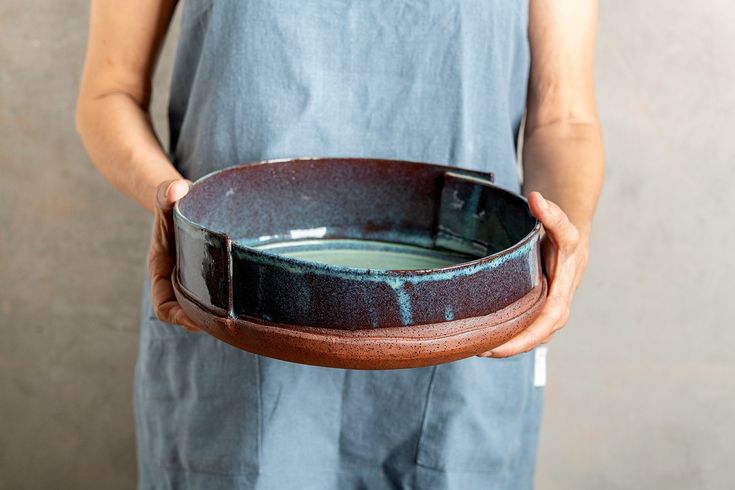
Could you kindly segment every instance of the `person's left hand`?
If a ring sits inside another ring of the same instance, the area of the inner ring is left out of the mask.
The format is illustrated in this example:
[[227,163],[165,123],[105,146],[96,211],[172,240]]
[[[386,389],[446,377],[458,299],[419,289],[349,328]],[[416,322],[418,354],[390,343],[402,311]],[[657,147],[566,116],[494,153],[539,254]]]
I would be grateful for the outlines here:
[[201,330],[186,314],[178,302],[174,292],[171,276],[176,262],[174,225],[173,218],[173,209],[176,202],[188,193],[191,182],[183,179],[163,181],[156,187],[156,203],[154,214],[152,237],[148,253],[147,268],[151,283],[151,301],[153,310],[156,316],[160,321],[181,326],[190,332]]
[[545,199],[537,192],[531,192],[527,198],[532,212],[544,227],[545,235],[542,239],[542,255],[549,284],[547,299],[539,316],[529,327],[505,343],[478,356],[482,357],[503,358],[530,351],[539,344],[548,342],[554,334],[565,325],[568,319],[573,298],[588,260],[588,237],[582,235],[558,205]]

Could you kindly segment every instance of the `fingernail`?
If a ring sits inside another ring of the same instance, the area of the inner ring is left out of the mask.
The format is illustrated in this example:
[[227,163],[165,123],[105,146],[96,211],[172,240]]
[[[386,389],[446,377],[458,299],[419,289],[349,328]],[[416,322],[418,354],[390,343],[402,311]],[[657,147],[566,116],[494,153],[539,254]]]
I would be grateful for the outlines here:
[[549,208],[548,204],[544,197],[539,192],[540,201],[541,205],[544,210],[548,210]]

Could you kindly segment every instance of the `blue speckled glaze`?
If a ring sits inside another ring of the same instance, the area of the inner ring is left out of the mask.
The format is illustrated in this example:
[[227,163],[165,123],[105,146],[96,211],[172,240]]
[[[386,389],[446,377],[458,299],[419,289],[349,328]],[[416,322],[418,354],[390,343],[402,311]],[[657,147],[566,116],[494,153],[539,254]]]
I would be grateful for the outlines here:
[[[233,243],[233,262],[236,268],[234,288],[235,314],[265,318],[264,314],[285,323],[309,324],[309,318],[321,318],[314,326],[332,326],[336,328],[352,328],[342,319],[366,314],[361,307],[374,308],[383,313],[393,311],[392,322],[383,317],[378,326],[410,325],[444,321],[447,307],[453,312],[453,319],[483,315],[499,310],[521,297],[538,284],[539,278],[535,251],[539,237],[535,234],[514,248],[483,258],[443,268],[411,271],[375,270],[309,262],[246,247]],[[335,321],[322,317],[321,312],[331,310],[339,312]],[[250,294],[252,290],[271,291],[271,296]],[[366,296],[373,301],[366,304],[362,302]],[[268,282],[268,277],[282,279]],[[251,299],[256,299],[258,304],[253,306]],[[288,298],[300,298],[289,303]],[[318,308],[320,312],[309,312]]]
[[444,317],[446,321],[450,321],[454,319],[454,314],[452,309],[450,305],[446,305],[445,308],[445,312]]
[[[357,329],[427,324],[485,315],[508,306],[539,284],[541,273],[538,242],[540,225],[531,214],[524,198],[492,185],[492,175],[424,163],[363,159],[310,159],[242,166],[212,174],[196,182],[190,192],[175,208],[179,276],[182,285],[205,306],[212,305],[230,312],[231,317],[253,317],[281,323],[353,330]],[[372,240],[434,248],[467,258],[459,263],[431,269],[391,270],[350,267],[291,257],[262,246],[306,238],[323,239],[327,245],[332,238]]]

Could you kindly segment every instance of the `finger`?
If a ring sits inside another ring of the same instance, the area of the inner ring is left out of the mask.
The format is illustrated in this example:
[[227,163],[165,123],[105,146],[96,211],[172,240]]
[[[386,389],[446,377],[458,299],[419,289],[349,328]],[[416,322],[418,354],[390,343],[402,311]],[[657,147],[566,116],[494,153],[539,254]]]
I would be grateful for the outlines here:
[[172,251],[175,239],[173,227],[168,219],[154,219],[152,236],[147,259],[149,276],[152,280],[156,275],[168,280],[175,264],[175,257]]
[[528,351],[537,345],[551,333],[555,319],[548,314],[544,315],[543,312],[534,324],[505,343],[500,346],[493,349],[487,353],[487,357],[498,358],[507,358]]
[[525,352],[529,351],[546,339],[565,324],[568,318],[568,308],[557,299],[549,297],[539,317],[526,329],[502,345],[491,350],[488,354],[489,357],[498,358],[508,357]]
[[170,301],[159,305],[157,315],[160,321],[180,326],[190,331],[198,331],[200,330],[186,314],[176,301]]
[[[500,357],[499,355],[494,355],[494,354],[498,348],[496,350],[492,350],[476,355],[479,357],[487,358]],[[556,333],[559,329],[555,330],[557,331],[552,331],[548,336],[539,342],[541,344],[545,344],[550,342]],[[519,351],[514,354],[510,354],[502,357],[508,357],[521,352]]]
[[157,203],[156,216],[153,222],[153,230],[151,247],[149,251],[149,262],[156,261],[156,265],[163,271],[164,275],[169,275],[173,267],[173,261],[160,260],[165,256],[170,255],[174,241],[174,231],[171,216],[174,203],[189,192],[190,181],[183,179],[175,179],[163,182],[157,187]]
[[546,344],[550,342],[556,334],[558,331],[558,330],[556,331],[551,333],[548,337],[541,341],[541,344]]
[[169,275],[164,275],[160,269],[151,273],[151,294],[153,310],[159,320],[164,322],[182,326],[191,331],[200,330],[196,325],[185,313],[178,303],[173,288]]
[[158,206],[162,211],[170,211],[176,202],[188,193],[191,182],[184,179],[175,179],[162,182],[157,188],[157,196],[156,198]]
[[558,248],[556,246],[551,240],[543,240],[541,249],[542,251],[542,260],[543,272],[550,281],[555,278],[557,271],[557,264],[559,256]]
[[574,268],[572,263],[568,260],[561,260],[555,264],[555,274],[549,278],[547,302],[553,298],[554,301],[565,301],[570,302],[573,291],[574,277]]
[[546,302],[539,317],[525,330],[510,340],[492,350],[479,355],[481,357],[509,357],[529,350],[537,345],[548,341],[555,331],[563,327],[569,317],[569,305],[571,301],[573,281],[568,261],[561,261],[561,267],[554,266],[555,271],[553,275],[549,277],[549,288]]
[[569,314],[569,308],[573,294],[575,271],[572,263],[567,256],[562,256],[554,262],[553,275],[549,277],[549,288],[546,302],[539,317],[525,330],[504,344],[494,349],[488,353],[488,357],[509,357],[530,350],[549,337],[555,332],[566,324]]
[[174,236],[171,215],[174,204],[188,193],[191,183],[184,179],[176,179],[163,182],[157,187],[156,199],[157,203],[156,218],[153,225],[153,234],[151,246],[149,250],[148,267],[151,280],[151,295],[154,311],[159,320],[168,323],[179,325],[191,331],[200,329],[192,322],[181,308],[176,299],[171,281],[171,273],[174,267],[175,259],[171,252],[174,242]]
[[158,275],[153,280],[151,286],[151,293],[153,304],[153,309],[158,319],[164,322],[183,326],[190,330],[199,330],[195,324],[185,313],[178,303],[174,293],[171,281]]
[[153,259],[149,261],[149,274],[151,282],[151,296],[153,309],[158,319],[165,322],[184,326],[191,330],[198,330],[197,326],[188,317],[181,308],[177,301],[174,291],[171,279],[171,272],[173,268],[173,258],[167,254],[156,254]]
[[576,227],[572,224],[567,215],[558,205],[546,199],[538,192],[530,192],[528,197],[530,209],[536,218],[541,222],[549,237],[559,248],[567,249],[576,246],[579,237],[579,233]]
[[[154,310],[158,314],[165,314],[163,306],[168,303],[176,303],[176,300],[171,279],[171,272],[173,269],[173,258],[166,254],[157,254],[154,259],[149,264],[149,272],[151,283],[151,297],[153,304]],[[169,320],[168,316],[166,319],[160,318],[162,321]]]

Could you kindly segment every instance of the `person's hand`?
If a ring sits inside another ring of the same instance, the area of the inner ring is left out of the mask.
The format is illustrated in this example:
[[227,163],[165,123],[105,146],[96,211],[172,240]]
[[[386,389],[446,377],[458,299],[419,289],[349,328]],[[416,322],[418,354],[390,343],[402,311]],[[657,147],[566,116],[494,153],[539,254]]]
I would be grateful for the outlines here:
[[531,192],[528,197],[529,205],[532,212],[543,225],[545,232],[542,242],[542,255],[549,284],[548,295],[544,306],[539,316],[529,327],[505,343],[478,356],[482,357],[503,358],[530,351],[539,344],[548,342],[554,334],[565,325],[568,319],[573,298],[588,260],[588,241],[572,223],[559,206],[545,199],[537,192]]
[[190,331],[196,331],[200,330],[183,311],[176,299],[171,280],[172,271],[175,265],[175,244],[173,218],[173,207],[176,201],[188,193],[190,183],[183,179],[164,181],[157,186],[152,238],[147,260],[148,272],[151,282],[151,294],[153,310],[159,320],[168,323],[179,325]]

